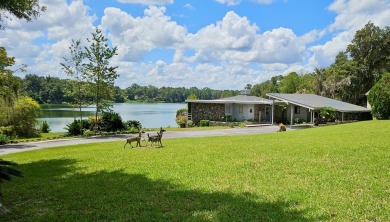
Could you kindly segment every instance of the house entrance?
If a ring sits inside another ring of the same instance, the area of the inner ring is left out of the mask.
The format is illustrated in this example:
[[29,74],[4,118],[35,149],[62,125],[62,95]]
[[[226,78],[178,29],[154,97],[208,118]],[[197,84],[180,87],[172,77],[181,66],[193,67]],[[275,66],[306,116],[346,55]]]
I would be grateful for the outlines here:
[[271,121],[271,111],[272,113],[271,107],[266,107],[265,110],[265,119],[266,123],[272,122]]

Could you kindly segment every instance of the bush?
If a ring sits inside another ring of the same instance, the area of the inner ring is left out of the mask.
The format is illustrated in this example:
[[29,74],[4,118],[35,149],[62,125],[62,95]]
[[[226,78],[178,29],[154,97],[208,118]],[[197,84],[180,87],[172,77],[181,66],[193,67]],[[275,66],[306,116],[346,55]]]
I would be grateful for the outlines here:
[[89,137],[93,135],[93,132],[90,130],[88,129],[84,131],[83,134],[84,136]]
[[188,120],[187,123],[187,127],[191,127],[189,128],[194,127],[194,124],[192,120]]
[[8,136],[8,137],[12,137],[16,136],[15,132],[13,130],[13,126],[1,126],[0,128],[0,132],[2,132],[2,134]]
[[188,109],[186,108],[180,108],[182,109],[178,109],[176,113],[176,117],[181,116],[187,116],[188,113]]
[[176,117],[176,123],[182,128],[184,128],[187,124],[187,117],[183,115],[180,115]]
[[65,128],[68,132],[68,135],[74,136],[77,135],[82,135],[82,131],[87,130],[89,130],[91,127],[91,123],[87,120],[74,120],[72,123],[68,124],[67,125]]
[[117,113],[113,112],[104,112],[102,116],[101,124],[104,130],[108,132],[115,132],[119,130],[123,130],[125,127],[122,121],[122,120],[121,116]]
[[222,121],[227,122],[232,122],[233,121],[233,117],[230,115],[226,115],[222,117]]
[[36,129],[36,121],[39,115],[40,109],[40,105],[30,97],[20,97],[15,104],[13,114],[11,120],[13,128],[13,131],[17,136],[28,137],[39,135]]
[[129,120],[124,123],[126,129],[131,130],[131,128],[136,128],[138,133],[138,129],[143,127],[142,126],[142,125],[140,121],[136,120]]
[[11,139],[6,134],[5,136],[1,130],[0,132],[0,145],[3,145],[9,143]]
[[331,122],[335,121],[336,115],[336,110],[333,108],[330,107],[326,107],[320,110],[320,115],[325,118],[326,121]]
[[200,120],[200,126],[203,127],[208,127],[210,125],[210,121],[208,120]]
[[47,121],[43,121],[41,125],[40,129],[42,133],[49,133],[51,130],[49,124],[48,125]]
[[372,105],[371,109],[372,115],[379,119],[389,119],[390,117],[390,108],[389,110],[390,104],[390,73],[384,73],[381,78],[372,88],[369,92],[368,98],[368,102]]

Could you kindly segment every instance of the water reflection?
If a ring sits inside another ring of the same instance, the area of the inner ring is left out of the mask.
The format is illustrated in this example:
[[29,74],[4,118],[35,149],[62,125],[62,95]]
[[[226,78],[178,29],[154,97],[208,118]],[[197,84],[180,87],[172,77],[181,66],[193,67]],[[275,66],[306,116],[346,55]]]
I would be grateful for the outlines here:
[[[181,108],[185,108],[187,104],[169,103],[115,103],[113,106],[113,111],[119,113],[124,121],[131,120],[139,120],[145,128],[169,127],[167,126],[175,127],[177,126],[175,119],[176,111]],[[47,121],[49,124],[52,132],[65,132],[65,126],[74,120],[79,118],[79,108],[65,105],[48,105],[46,104],[41,106],[42,107],[39,122]],[[82,108],[82,115],[84,119],[95,114],[95,108],[92,106]]]

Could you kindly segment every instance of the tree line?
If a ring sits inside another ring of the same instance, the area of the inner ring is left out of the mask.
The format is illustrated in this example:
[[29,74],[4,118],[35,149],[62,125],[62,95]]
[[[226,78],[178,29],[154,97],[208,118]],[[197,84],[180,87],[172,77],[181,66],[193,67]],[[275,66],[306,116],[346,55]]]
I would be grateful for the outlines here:
[[386,117],[380,116],[376,109],[381,107],[385,110],[390,110],[389,100],[390,96],[384,93],[390,91],[390,84],[385,81],[378,81],[390,71],[390,27],[386,27],[382,29],[369,21],[364,27],[356,32],[354,38],[344,51],[338,53],[333,64],[325,68],[316,68],[313,72],[299,75],[295,71],[285,76],[281,75],[272,77],[270,80],[254,85],[248,84],[246,88],[251,90],[251,94],[264,97],[267,93],[311,93],[343,101],[362,106],[366,106],[367,94],[375,84],[380,84],[381,88],[380,93],[371,102],[378,102],[381,104],[373,107],[373,114],[378,117]]
[[[239,90],[219,90],[211,89],[207,87],[200,89],[196,87],[184,88],[186,87],[160,87],[160,88],[150,85],[146,86],[142,86],[135,83],[124,89],[117,86],[110,86],[112,96],[111,101],[117,103],[122,103],[128,101],[151,102],[158,102],[181,103],[185,101],[188,98],[206,99],[206,100],[223,98],[237,95],[239,94]],[[50,103],[59,104],[64,103],[75,104],[78,100],[78,88],[79,84],[82,91],[84,104],[91,103],[94,97],[86,88],[88,84],[86,81],[79,82],[73,79],[62,79],[57,77],[45,76],[39,76],[35,74],[28,74],[23,78],[19,78],[20,84],[20,93],[30,97],[41,104]]]

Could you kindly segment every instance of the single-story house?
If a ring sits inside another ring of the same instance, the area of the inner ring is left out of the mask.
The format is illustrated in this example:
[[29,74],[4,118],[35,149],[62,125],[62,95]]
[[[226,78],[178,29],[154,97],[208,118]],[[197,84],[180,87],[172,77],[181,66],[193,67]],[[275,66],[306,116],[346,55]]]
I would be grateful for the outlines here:
[[287,119],[290,120],[290,124],[292,125],[294,119],[298,118],[310,123],[314,124],[315,113],[320,111],[322,109],[328,107],[335,109],[337,112],[341,113],[341,121],[344,121],[344,113],[355,113],[368,112],[372,111],[368,108],[344,102],[337,100],[324,97],[312,94],[288,94],[272,93],[268,93],[267,96],[274,101],[280,102],[284,102],[287,106]]
[[328,98],[312,94],[289,94],[271,93],[267,94],[269,99],[253,96],[251,96],[247,90],[243,90],[240,95],[226,98],[211,100],[196,100],[190,99],[185,101],[188,105],[188,119],[197,124],[203,119],[214,121],[220,121],[227,116],[231,116],[232,120],[241,121],[246,120],[256,122],[263,124],[272,124],[280,122],[285,118],[290,121],[292,126],[294,119],[298,118],[306,122],[314,124],[315,113],[326,107],[330,107],[341,113],[343,122],[345,113],[370,112],[370,109],[344,102]]
[[241,95],[219,99],[211,100],[193,100],[189,99],[185,101],[188,105],[188,119],[193,121],[196,125],[201,121],[199,120],[205,119],[213,121],[220,121],[227,116],[231,116],[232,120],[241,121],[245,120],[257,122],[267,123],[271,124],[273,121],[273,101],[268,99],[252,96],[246,91],[242,91]]

